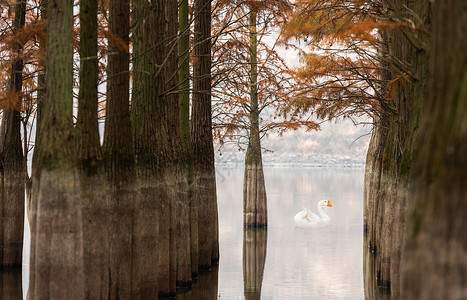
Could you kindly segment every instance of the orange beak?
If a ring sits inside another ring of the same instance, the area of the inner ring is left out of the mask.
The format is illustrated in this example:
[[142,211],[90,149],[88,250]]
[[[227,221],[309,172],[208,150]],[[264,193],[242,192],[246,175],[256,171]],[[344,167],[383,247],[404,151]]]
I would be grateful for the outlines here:
[[331,201],[327,201],[327,206],[329,207],[333,207],[331,203],[329,202]]

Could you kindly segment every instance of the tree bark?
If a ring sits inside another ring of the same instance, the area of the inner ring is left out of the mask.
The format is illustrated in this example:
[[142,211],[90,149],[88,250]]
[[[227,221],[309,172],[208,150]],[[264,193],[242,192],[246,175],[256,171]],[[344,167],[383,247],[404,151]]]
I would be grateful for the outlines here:
[[[128,49],[121,49],[109,41],[109,53],[107,69],[108,76],[107,89],[106,115],[103,150],[108,191],[109,227],[109,299],[139,299],[139,270],[135,265],[137,258],[132,240],[134,231],[134,197],[136,193],[135,166],[131,130],[129,92],[129,54]],[[130,0],[120,0],[109,2],[109,31],[129,47],[130,9]]]
[[[24,197],[25,179],[24,175],[23,154],[20,129],[21,125],[21,118],[20,114],[22,94],[23,74],[23,61],[21,57],[23,45],[21,43],[17,43],[12,50],[13,61],[11,67],[10,90],[13,96],[17,98],[14,107],[9,107],[5,109],[2,121],[2,135],[4,139],[1,151],[2,167],[2,189],[0,202],[2,207],[2,214],[0,242],[0,268],[21,268],[22,262],[23,231],[24,225]],[[13,25],[13,29],[15,33],[23,28],[25,24],[26,3],[22,2],[18,2],[15,6],[15,17]]]
[[78,195],[78,170],[76,164],[76,152],[74,146],[73,124],[72,73],[72,21],[73,13],[72,2],[61,0],[49,1],[48,12],[48,32],[46,62],[46,86],[47,94],[44,100],[44,107],[39,144],[37,148],[38,153],[37,164],[33,176],[33,197],[37,197],[37,207],[33,207],[33,216],[36,220],[32,228],[31,237],[32,249],[31,258],[34,265],[30,265],[30,273],[35,273],[35,281],[30,283],[34,299],[52,298],[57,299],[84,299],[84,289],[82,223],[81,206]]
[[464,1],[458,0],[432,2],[429,20],[431,21],[431,36],[427,38],[429,54],[425,63],[428,67],[428,74],[424,84],[425,92],[416,91],[415,97],[422,103],[419,128],[415,133],[410,172],[409,208],[406,232],[407,242],[403,250],[401,299],[463,299],[467,297],[467,237],[465,233],[467,226],[467,189],[466,185],[467,179],[467,58],[466,47],[467,13]]
[[140,294],[142,298],[171,296],[175,294],[175,281],[171,281],[170,270],[170,240],[171,215],[168,183],[170,167],[171,149],[164,98],[165,82],[164,64],[166,57],[166,26],[165,1],[134,1],[135,24],[133,28],[134,46],[134,74],[131,116],[133,127],[133,133],[136,164],[138,194],[136,204],[135,245],[139,261],[138,265],[141,273],[140,284]]
[[249,141],[245,161],[244,181],[243,190],[243,201],[244,205],[243,216],[244,227],[248,228],[251,227],[267,227],[267,202],[261,150],[259,123],[258,91],[257,80],[258,75],[257,64],[257,34],[256,30],[257,14],[251,9],[249,14],[250,34],[250,93],[249,116],[250,127],[249,130]]
[[[45,78],[45,66],[46,62],[44,56],[39,62],[42,69],[38,76],[38,85],[36,119],[36,126],[35,145],[32,162],[31,191],[28,201],[27,210],[30,228],[31,236],[30,253],[35,253],[35,243],[32,238],[33,234],[35,231],[37,212],[37,197],[34,195],[38,193],[39,185],[33,183],[37,179],[34,175],[37,164],[39,151],[37,151],[41,134],[40,129],[42,121],[43,104],[45,96],[46,85]],[[35,279],[35,272],[29,272],[29,286],[27,296],[27,300],[35,299],[35,291],[34,287]],[[47,10],[48,0],[44,0],[40,2],[40,18],[43,20],[47,20]],[[39,47],[44,49],[43,53],[46,53],[46,40],[42,38],[39,42]],[[34,265],[35,266],[35,255],[30,255],[30,271]]]
[[168,20],[166,52],[168,57],[165,67],[166,88],[165,93],[165,100],[171,149],[171,162],[168,170],[172,169],[168,175],[169,191],[173,191],[170,196],[171,200],[171,260],[173,264],[176,286],[182,288],[192,287],[191,260],[190,248],[191,244],[190,231],[189,199],[187,175],[187,162],[186,153],[183,148],[180,130],[179,85],[178,60],[178,0],[167,0],[166,13]]
[[219,257],[216,183],[214,163],[214,152],[212,130],[211,93],[211,0],[197,0],[195,2],[194,15],[196,16],[194,28],[194,53],[195,63],[193,67],[193,90],[191,132],[191,141],[193,149],[193,162],[194,174],[192,186],[193,190],[192,206],[199,206],[198,213],[198,264],[200,269],[210,269],[213,264],[217,264]]
[[189,41],[190,35],[189,12],[188,0],[180,0],[179,7],[179,28],[180,36],[178,41],[179,73],[179,114],[180,134],[183,151],[186,162],[187,178],[189,186],[188,188],[189,210],[190,242],[190,260],[192,277],[198,277],[198,208],[194,203],[192,190],[193,174],[193,157],[190,132],[190,116],[189,112],[190,108],[190,50]]
[[[390,32],[388,58],[391,63],[391,77],[404,76],[402,83],[397,86],[396,93],[391,103],[393,112],[388,116],[387,135],[381,135],[379,150],[370,146],[369,159],[374,152],[380,161],[366,168],[365,214],[370,248],[375,254],[375,271],[379,286],[390,289],[390,299],[460,299],[466,296],[465,262],[465,235],[461,233],[466,226],[462,216],[466,211],[465,179],[466,175],[465,146],[465,95],[466,80],[465,72],[467,59],[465,54],[466,40],[461,34],[465,29],[465,13],[461,1],[437,2],[432,4],[422,1],[398,1],[391,3],[392,17],[401,20],[409,20],[417,16],[417,30],[402,28]],[[376,146],[378,138],[373,138],[371,144]],[[374,132],[382,132],[383,126]]]
[[98,92],[97,87],[98,81],[97,32],[97,16],[98,6],[96,1],[90,0],[81,0],[80,5],[80,78],[78,115],[76,128],[77,132],[78,163],[80,168],[79,177],[80,200],[82,204],[83,230],[83,266],[86,271],[84,291],[87,299],[104,299],[108,297],[109,275],[108,270],[109,266],[108,257],[108,213],[106,199],[106,191],[104,183],[102,155],[98,127]]

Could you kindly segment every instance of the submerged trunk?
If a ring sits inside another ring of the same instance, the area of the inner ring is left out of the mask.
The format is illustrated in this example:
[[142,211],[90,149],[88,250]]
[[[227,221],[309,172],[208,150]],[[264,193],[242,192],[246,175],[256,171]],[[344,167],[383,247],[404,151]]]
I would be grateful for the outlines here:
[[[447,299],[462,298],[466,296],[465,261],[465,251],[466,239],[463,230],[466,226],[463,216],[466,212],[465,169],[466,137],[465,128],[466,40],[461,36],[465,28],[465,13],[462,9],[462,1],[437,2],[433,4],[421,1],[412,2],[400,0],[393,3],[394,19],[408,19],[417,16],[419,30],[398,29],[390,33],[389,48],[392,77],[403,76],[403,80],[397,86],[395,95],[391,102],[394,113],[389,114],[387,126],[380,126],[373,134],[381,137],[380,143],[374,135],[369,151],[369,162],[376,158],[372,165],[367,165],[365,191],[365,222],[368,233],[368,243],[375,256],[373,260],[365,258],[365,269],[371,270],[369,264],[373,263],[378,286],[390,289],[390,299]],[[454,58],[456,63],[446,63],[449,59]],[[387,130],[386,138],[380,133]],[[407,71],[403,66],[411,66]]]
[[23,299],[22,290],[22,270],[0,270],[0,299]]
[[[0,261],[0,269],[5,268],[20,268],[22,263],[22,257],[24,218],[24,189],[25,187],[24,182],[25,178],[23,162],[23,152],[20,133],[21,121],[20,113],[22,94],[22,81],[23,62],[21,58],[22,44],[19,43],[13,47],[13,54],[18,57],[13,58],[11,67],[10,92],[16,99],[14,106],[4,109],[2,124],[1,142],[2,146],[0,150],[2,157],[2,189],[0,197],[0,202],[2,217],[0,224]],[[26,4],[23,2],[18,2],[15,6],[15,17],[13,26],[13,30],[16,32],[22,29],[25,23],[25,14]]]
[[170,206],[171,214],[171,261],[173,265],[171,268],[171,279],[176,281],[176,286],[182,288],[187,288],[192,286],[192,281],[190,229],[190,218],[187,172],[187,166],[186,151],[183,149],[180,128],[179,90],[178,59],[178,0],[168,0],[166,8],[166,13],[168,17],[167,39],[168,43],[165,45],[167,54],[167,61],[165,67],[165,78],[166,82],[165,99],[165,109],[167,116],[169,133],[171,148],[171,161],[169,167],[171,171],[168,175],[169,190],[173,191],[170,196],[171,200]]
[[188,184],[189,217],[190,251],[190,260],[192,277],[197,277],[198,269],[198,207],[194,205],[191,189],[193,178],[193,160],[190,131],[190,118],[189,114],[190,106],[190,84],[189,80],[190,74],[190,67],[189,56],[190,52],[189,41],[190,34],[189,19],[189,11],[188,0],[180,0],[179,9],[179,31],[181,35],[178,41],[179,71],[179,124],[183,155],[186,161],[186,169]]
[[467,295],[467,237],[466,233],[467,223],[467,96],[467,40],[465,36],[467,29],[467,11],[463,0],[451,0],[449,1],[437,1],[431,4],[431,34],[429,41],[428,74],[425,87],[426,93],[416,93],[417,98],[423,104],[419,127],[416,133],[410,171],[409,209],[406,232],[407,238],[403,258],[401,299],[465,299]]
[[[135,182],[135,170],[132,138],[131,134],[129,92],[129,52],[109,43],[109,53],[114,53],[108,57],[107,71],[108,75],[105,130],[104,135],[103,154],[106,173],[109,221],[109,299],[137,299],[139,295],[139,269],[135,268],[135,252],[132,244],[134,217],[134,198],[136,193]],[[130,4],[129,0],[122,0],[109,2],[109,29],[111,33],[122,40],[128,47],[129,41]]]
[[266,260],[267,238],[267,229],[263,228],[245,228],[243,231],[243,270],[244,292],[245,300],[257,300],[261,299],[261,292],[264,269]]
[[137,196],[135,210],[135,237],[134,241],[138,259],[136,263],[140,270],[140,292],[141,298],[154,298],[158,296],[163,297],[175,294],[175,277],[170,275],[171,266],[170,237],[171,218],[169,182],[172,177],[170,165],[171,159],[171,148],[164,102],[165,78],[165,73],[163,68],[166,57],[165,41],[166,35],[166,18],[164,1],[136,1],[134,5],[135,23],[133,29],[134,45],[134,75],[131,116],[136,160]]
[[97,35],[97,14],[98,6],[96,1],[90,0],[81,0],[80,5],[80,70],[79,103],[76,129],[79,172],[79,183],[80,199],[82,206],[83,228],[83,266],[86,271],[84,286],[86,297],[93,299],[105,299],[108,295],[109,278],[108,267],[108,213],[106,199],[106,189],[104,183],[101,148],[98,127],[98,92],[97,88],[98,82]]
[[72,107],[73,103],[72,94],[72,18],[73,14],[72,3],[68,1],[57,0],[49,2],[49,12],[46,67],[48,71],[46,75],[46,86],[47,94],[44,100],[40,139],[36,149],[38,151],[36,168],[33,174],[33,199],[31,242],[31,257],[30,274],[34,273],[34,281],[30,281],[30,288],[33,298],[84,299],[83,251],[81,206],[78,196],[78,180],[74,144]]
[[218,224],[216,184],[214,161],[214,152],[212,130],[211,95],[211,0],[196,0],[195,5],[195,18],[194,56],[198,62],[194,65],[193,76],[193,98],[192,102],[191,139],[193,150],[193,162],[194,174],[192,186],[193,190],[192,206],[198,206],[198,242],[199,250],[198,264],[200,269],[209,269],[213,264],[217,264],[219,257]]
[[267,227],[267,202],[262,159],[260,138],[259,121],[258,91],[257,80],[258,75],[257,66],[257,34],[256,30],[257,14],[251,9],[249,18],[250,22],[250,103],[249,108],[250,112],[249,119],[250,123],[249,134],[249,141],[245,161],[245,167],[243,191],[243,201],[244,205],[243,214],[243,221],[244,227]]
[[[38,76],[37,108],[36,111],[36,128],[35,145],[32,162],[32,172],[31,181],[32,185],[31,189],[31,193],[28,199],[27,208],[27,212],[31,235],[30,253],[35,253],[35,244],[32,238],[35,228],[37,212],[37,197],[34,195],[38,192],[39,186],[33,182],[37,179],[34,175],[38,159],[39,150],[37,151],[41,134],[40,129],[42,121],[43,103],[44,102],[46,85],[45,78],[45,57],[38,61],[42,69]],[[27,299],[35,299],[33,284],[35,281],[35,272],[29,272],[29,286],[27,295]],[[40,10],[40,16],[42,20],[47,20],[47,6],[48,0],[41,1]],[[39,47],[45,50],[46,48],[46,40],[40,38],[39,43]],[[30,254],[30,271],[35,264],[35,256]]]

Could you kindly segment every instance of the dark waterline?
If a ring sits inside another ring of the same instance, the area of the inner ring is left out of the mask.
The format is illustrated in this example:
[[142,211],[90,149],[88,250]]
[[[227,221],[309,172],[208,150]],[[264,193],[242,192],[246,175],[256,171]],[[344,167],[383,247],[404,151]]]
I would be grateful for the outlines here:
[[[245,237],[242,222],[242,193],[243,167],[217,166],[217,180],[219,215],[220,247],[220,265],[210,273],[201,274],[199,279],[193,290],[179,295],[178,299],[364,299],[363,281],[362,222],[364,168],[344,168],[270,167],[265,167],[265,175],[268,203],[269,222],[268,228],[263,237],[252,241],[252,233]],[[29,228],[25,227],[25,247],[23,257],[23,272],[2,272],[2,299],[26,299],[29,271],[29,251],[30,239]],[[316,212],[316,203],[322,199],[329,199],[334,207],[326,210],[331,218],[331,226],[314,230],[294,228],[293,216],[305,206]],[[258,254],[246,249],[259,249],[265,247]]]

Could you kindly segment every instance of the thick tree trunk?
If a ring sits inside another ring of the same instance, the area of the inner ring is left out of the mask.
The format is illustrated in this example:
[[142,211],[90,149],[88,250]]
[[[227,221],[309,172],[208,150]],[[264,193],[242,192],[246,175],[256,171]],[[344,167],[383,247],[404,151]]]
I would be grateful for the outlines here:
[[131,113],[133,128],[134,146],[136,157],[137,186],[138,190],[135,212],[135,245],[139,261],[138,265],[141,273],[140,284],[140,293],[142,298],[164,297],[175,294],[175,282],[170,275],[170,230],[171,225],[170,200],[171,191],[168,190],[168,179],[171,179],[171,149],[164,98],[165,82],[164,64],[166,57],[165,43],[166,39],[166,26],[165,1],[134,1],[135,24],[133,28],[134,46],[134,73],[132,105]]
[[73,103],[72,94],[72,18],[73,14],[72,3],[68,1],[57,0],[49,2],[48,12],[49,12],[46,67],[48,71],[46,75],[46,87],[47,93],[44,103],[43,119],[41,123],[41,134],[37,149],[38,153],[36,169],[34,170],[33,195],[37,200],[32,200],[37,206],[33,205],[33,223],[31,235],[31,241],[32,245],[30,273],[34,273],[34,281],[30,281],[30,287],[33,291],[32,298],[37,299],[84,299],[83,251],[81,206],[78,196],[78,180],[74,144],[72,107]]
[[[128,49],[121,49],[110,42],[107,70],[108,74],[106,112],[103,152],[108,190],[109,228],[109,299],[139,299],[139,269],[135,267],[136,259],[132,241],[134,229],[134,199],[136,192],[135,171],[132,136],[131,131],[129,93],[129,54]],[[120,0],[109,2],[109,31],[115,36],[121,39],[128,47],[129,43],[130,0]]]
[[244,292],[245,300],[257,300],[261,299],[261,292],[264,269],[266,259],[267,239],[267,229],[263,228],[244,228],[243,233],[243,270]]
[[[400,1],[392,3],[393,17],[399,19],[410,19],[417,15],[417,30],[399,29],[392,32],[389,38],[389,50],[392,74],[392,78],[402,74],[405,80],[397,86],[397,91],[392,102],[394,113],[389,115],[386,141],[382,140],[384,151],[380,159],[380,167],[376,164],[367,166],[365,200],[365,214],[370,248],[375,254],[374,268],[380,286],[390,287],[392,299],[460,299],[466,297],[465,260],[465,250],[466,240],[463,231],[466,226],[464,219],[466,203],[465,183],[466,177],[465,152],[465,118],[466,56],[465,52],[466,40],[462,35],[465,30],[465,11],[461,0],[431,4],[421,1]],[[370,146],[369,157],[375,150]],[[372,139],[372,144],[378,144],[377,139]],[[366,269],[371,269],[366,258]],[[430,37],[425,32],[432,32]]]
[[76,128],[77,134],[78,163],[80,170],[80,197],[82,205],[83,229],[83,266],[86,271],[85,278],[85,296],[90,299],[104,299],[108,297],[109,278],[108,267],[108,213],[106,199],[106,189],[104,183],[102,157],[98,127],[98,93],[97,89],[98,79],[97,38],[97,14],[98,6],[96,1],[90,0],[81,0],[80,5],[80,78],[78,115]]
[[198,206],[198,249],[199,253],[198,264],[200,269],[209,269],[213,264],[217,264],[219,257],[216,183],[214,163],[214,152],[212,132],[211,97],[211,0],[196,0],[194,13],[195,17],[194,54],[196,61],[193,72],[193,97],[192,104],[191,139],[193,150],[194,175],[192,184],[193,190],[192,206]]
[[256,29],[257,15],[252,9],[249,16],[250,29],[250,90],[249,119],[250,123],[249,134],[249,141],[245,161],[244,181],[243,190],[243,204],[244,202],[243,219],[244,227],[267,227],[267,202],[261,151],[259,123],[258,91],[257,80],[258,75],[257,64],[257,34]]
[[[9,107],[4,110],[2,122],[2,147],[0,150],[2,162],[2,188],[0,202],[1,210],[2,214],[0,242],[0,269],[5,268],[21,268],[22,260],[23,233],[24,223],[24,187],[24,178],[23,153],[20,133],[21,121],[20,110],[21,106],[23,62],[21,56],[23,45],[18,43],[13,49],[13,59],[11,67],[10,90],[13,96],[17,98],[14,107]],[[20,30],[24,27],[26,6],[25,2],[18,2],[15,6],[15,17],[12,29],[16,32]]]
[[407,240],[403,258],[401,299],[467,299],[467,237],[466,233],[467,223],[467,105],[467,39],[465,35],[467,28],[467,12],[464,0],[450,0],[448,1],[436,1],[431,4],[431,37],[429,38],[428,75],[425,87],[427,93],[417,93],[416,96],[422,104],[419,128],[416,134],[410,172],[409,211],[406,231]]

